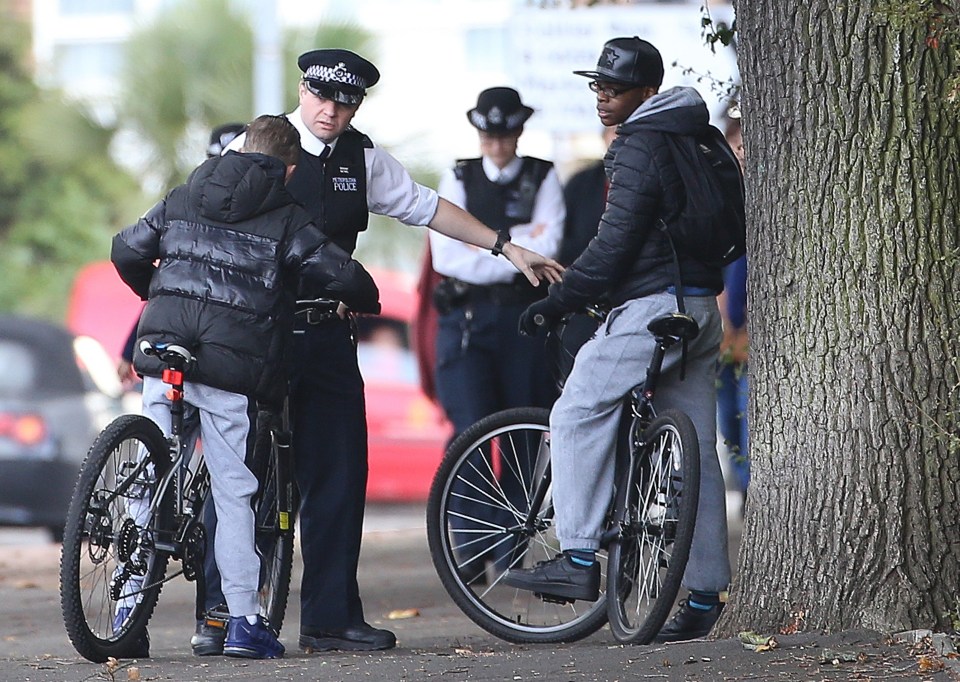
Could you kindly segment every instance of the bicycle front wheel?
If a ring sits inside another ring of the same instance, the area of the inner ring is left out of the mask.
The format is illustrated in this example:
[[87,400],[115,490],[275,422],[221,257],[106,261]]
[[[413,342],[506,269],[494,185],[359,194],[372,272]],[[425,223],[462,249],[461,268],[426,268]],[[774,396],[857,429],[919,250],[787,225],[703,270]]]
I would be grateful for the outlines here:
[[[463,612],[482,628],[502,639],[518,643],[570,642],[597,631],[607,621],[603,593],[595,603],[545,601],[533,593],[503,585],[502,578],[508,569],[532,566],[539,561],[552,559],[560,550],[555,531],[551,483],[549,410],[540,408],[512,408],[484,418],[462,433],[449,447],[433,481],[427,505],[427,527],[430,552],[443,586]],[[600,551],[601,571],[606,567],[606,554]]]
[[60,567],[61,608],[67,633],[79,654],[94,662],[104,662],[110,657],[127,658],[143,655],[138,643],[142,639],[160,593],[168,556],[154,547],[155,536],[172,514],[172,499],[168,493],[155,505],[158,484],[170,465],[167,442],[157,425],[147,417],[127,415],[114,420],[94,441],[81,468],[68,511]]
[[679,590],[689,554],[696,520],[699,493],[700,453],[695,427],[687,414],[674,410],[666,410],[640,434],[630,434],[634,455],[631,465],[625,473],[626,485],[619,486],[615,519],[620,531],[609,548],[607,585],[609,622],[615,638],[621,643],[644,644],[651,642],[666,621]]

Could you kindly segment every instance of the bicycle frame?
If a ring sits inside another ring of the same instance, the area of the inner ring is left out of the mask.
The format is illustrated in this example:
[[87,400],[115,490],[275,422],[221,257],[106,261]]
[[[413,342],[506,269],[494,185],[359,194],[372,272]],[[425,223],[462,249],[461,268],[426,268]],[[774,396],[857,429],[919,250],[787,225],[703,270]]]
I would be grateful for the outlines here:
[[[654,399],[661,374],[663,362],[667,349],[696,335],[696,323],[690,318],[680,314],[659,319],[668,321],[651,330],[654,334],[656,344],[643,383],[633,388],[624,398],[624,413],[621,434],[625,428],[627,434],[634,434],[634,439],[629,440],[618,436],[616,458],[623,465],[633,467],[635,463],[635,454],[643,445],[642,436],[645,429],[657,416],[654,404]],[[538,529],[536,522],[538,518],[537,511],[545,498],[552,481],[552,467],[547,467],[542,474],[521,531],[531,537]],[[613,526],[601,537],[601,546],[605,548],[622,530]],[[606,312],[598,306],[587,307],[587,314],[601,321],[606,318]]]

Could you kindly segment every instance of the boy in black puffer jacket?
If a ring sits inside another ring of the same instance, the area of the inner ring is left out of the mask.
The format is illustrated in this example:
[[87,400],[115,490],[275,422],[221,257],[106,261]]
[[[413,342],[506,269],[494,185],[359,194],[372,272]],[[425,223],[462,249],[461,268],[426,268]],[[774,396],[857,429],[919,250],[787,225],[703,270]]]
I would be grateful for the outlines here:
[[[139,221],[114,237],[112,259],[122,279],[147,302],[138,330],[139,340],[180,344],[191,351],[197,361],[186,371],[184,397],[188,419],[198,413],[217,517],[215,553],[230,616],[224,654],[254,658],[282,657],[284,648],[258,616],[259,561],[254,546],[251,501],[258,482],[243,462],[252,441],[251,408],[257,401],[279,403],[285,392],[285,362],[292,336],[296,295],[334,297],[359,312],[379,312],[378,289],[362,266],[324,236],[284,187],[300,156],[299,131],[283,116],[261,116],[250,124],[242,152],[208,159]],[[170,415],[160,361],[136,351],[133,366],[144,376],[143,411],[169,433]],[[114,630],[121,628],[129,610],[126,596],[118,602]],[[138,588],[128,583],[128,596]]]

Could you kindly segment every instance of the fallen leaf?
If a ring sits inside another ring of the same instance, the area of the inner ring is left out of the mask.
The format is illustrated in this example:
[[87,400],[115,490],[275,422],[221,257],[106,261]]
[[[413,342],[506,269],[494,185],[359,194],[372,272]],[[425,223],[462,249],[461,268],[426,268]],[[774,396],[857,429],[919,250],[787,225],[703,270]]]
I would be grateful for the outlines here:
[[136,682],[141,680],[139,669],[136,667],[131,667],[127,669],[127,680]]
[[758,634],[752,631],[744,631],[739,633],[739,638],[744,648],[750,650],[761,652],[768,651],[776,648],[778,644],[776,639],[772,636]]
[[937,657],[927,656],[920,656],[918,660],[918,665],[919,671],[924,673],[931,672],[936,672],[944,669],[945,665],[943,661]]
[[401,609],[390,611],[386,617],[389,620],[395,620],[412,618],[420,615],[419,609],[414,608],[407,609]]
[[108,657],[105,665],[107,669],[108,673],[113,674],[119,667],[119,661],[114,657]]

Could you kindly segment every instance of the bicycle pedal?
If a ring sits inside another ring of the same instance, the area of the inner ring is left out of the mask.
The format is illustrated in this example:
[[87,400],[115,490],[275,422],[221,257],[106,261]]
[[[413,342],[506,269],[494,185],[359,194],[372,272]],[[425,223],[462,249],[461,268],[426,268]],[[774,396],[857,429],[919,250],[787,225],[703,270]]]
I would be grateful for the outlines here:
[[563,605],[573,603],[575,600],[570,599],[556,595],[541,593],[534,593],[536,597],[540,598],[543,602]]

